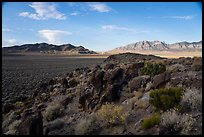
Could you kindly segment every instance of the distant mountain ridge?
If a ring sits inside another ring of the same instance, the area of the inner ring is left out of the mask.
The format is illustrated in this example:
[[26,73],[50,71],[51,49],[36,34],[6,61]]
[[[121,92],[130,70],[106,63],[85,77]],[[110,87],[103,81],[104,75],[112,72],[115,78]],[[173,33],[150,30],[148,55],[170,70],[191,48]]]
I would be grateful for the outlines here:
[[58,54],[62,53],[75,54],[98,54],[94,51],[90,51],[90,50],[85,48],[82,46],[75,46],[71,44],[56,45],[45,43],[38,43],[34,44],[24,44],[19,46],[5,47],[2,48],[2,52],[5,53],[22,53],[31,52],[48,53],[53,53]]
[[116,48],[115,50],[147,50],[164,51],[174,51],[187,50],[192,51],[196,50],[201,51],[202,49],[202,41],[196,42],[191,42],[191,43],[184,41],[185,42],[181,42],[170,44],[168,44],[164,42],[160,41],[148,41],[144,40],[146,41],[141,41],[134,43],[128,44],[128,45]]

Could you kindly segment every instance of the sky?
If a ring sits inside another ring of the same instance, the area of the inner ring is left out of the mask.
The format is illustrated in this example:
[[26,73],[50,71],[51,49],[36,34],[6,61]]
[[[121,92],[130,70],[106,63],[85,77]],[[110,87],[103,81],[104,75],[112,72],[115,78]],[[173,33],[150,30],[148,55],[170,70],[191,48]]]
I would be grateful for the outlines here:
[[152,41],[156,40],[163,41],[170,44],[177,42],[186,41],[190,42],[202,40],[202,4],[198,2],[4,2],[2,5],[2,47],[32,43],[40,43],[44,42],[57,45],[69,43],[79,47],[81,45],[91,50],[100,51],[106,51],[132,43],[145,40]]

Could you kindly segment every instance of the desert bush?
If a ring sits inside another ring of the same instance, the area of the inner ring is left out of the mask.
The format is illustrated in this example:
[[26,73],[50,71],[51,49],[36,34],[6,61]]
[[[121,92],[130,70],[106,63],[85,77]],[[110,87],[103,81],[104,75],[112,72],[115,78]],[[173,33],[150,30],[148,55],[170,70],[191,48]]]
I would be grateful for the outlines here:
[[179,64],[175,64],[170,66],[167,68],[168,73],[169,72],[173,72],[172,73],[185,71],[187,69],[183,66],[185,65]]
[[181,134],[186,135],[191,134],[191,132],[193,129],[193,125],[195,121],[195,119],[193,119],[191,115],[187,114],[181,114],[174,110],[170,110],[170,111],[165,112],[161,115],[160,130],[160,134],[165,135],[179,135]]
[[181,110],[182,112],[197,111],[202,112],[202,90],[200,90],[193,88],[195,89],[187,89],[182,97],[180,104],[181,106]]
[[68,84],[69,82],[69,87],[73,87],[77,86],[78,82],[74,79],[73,79],[69,80]]
[[102,105],[102,107],[97,111],[96,116],[97,119],[107,126],[112,125],[124,125],[126,121],[129,114],[130,113],[126,112],[122,106],[119,106],[112,103],[108,104]]
[[155,114],[151,116],[152,117],[146,118],[144,119],[141,125],[142,129],[148,129],[158,124],[159,124],[160,120],[160,115],[159,114]]
[[63,119],[58,119],[60,118],[56,119],[52,121],[47,124],[45,130],[45,134],[47,134],[51,131],[63,128],[65,125],[66,124]]
[[55,102],[55,103],[50,104],[45,110],[44,114],[44,118],[45,117],[47,121],[52,121],[59,117],[63,114],[63,108],[60,104]]
[[148,62],[143,65],[145,66],[140,69],[142,75],[147,75],[154,76],[161,73],[166,71],[166,66],[162,63],[160,62],[156,63],[152,63]]
[[200,57],[194,57],[194,61],[192,65],[192,69],[195,71],[202,71],[202,58]]
[[181,100],[183,89],[181,88],[165,88],[163,89],[157,89],[153,91],[150,92],[150,101],[149,99],[150,103],[151,103],[155,106],[157,110],[161,110],[165,111],[174,107],[178,105],[179,105],[180,100]]
[[75,134],[78,135],[88,135],[90,131],[91,125],[93,124],[93,120],[91,119],[82,119],[78,122],[80,123],[77,123],[75,130]]

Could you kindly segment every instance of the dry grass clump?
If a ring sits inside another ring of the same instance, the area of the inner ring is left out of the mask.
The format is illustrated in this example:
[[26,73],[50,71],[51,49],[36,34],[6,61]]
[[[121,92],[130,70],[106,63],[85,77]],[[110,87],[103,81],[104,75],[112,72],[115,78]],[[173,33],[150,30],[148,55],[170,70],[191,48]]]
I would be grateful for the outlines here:
[[102,106],[96,113],[96,116],[97,120],[101,121],[102,122],[107,126],[112,125],[125,125],[125,123],[129,114],[129,113],[125,111],[125,109],[121,106],[116,105],[112,103],[103,105]]
[[195,89],[187,89],[182,97],[180,104],[181,106],[181,111],[184,112],[195,111],[202,112],[202,89],[200,90],[193,88]]
[[181,114],[177,112],[174,110],[169,110],[171,111],[164,112],[161,116],[161,120],[160,124],[161,128],[160,132],[162,132],[159,134],[174,135],[181,134],[186,135],[191,134],[191,132],[193,129],[193,125],[195,121],[195,119],[191,117],[193,116],[189,114]]
[[59,117],[63,114],[63,109],[64,109],[60,104],[55,102],[55,103],[50,104],[45,110],[44,115],[45,119],[48,121],[52,121]]
[[88,135],[91,129],[92,123],[93,125],[93,120],[91,119],[82,119],[78,122],[80,123],[77,123],[75,130],[75,134],[78,135]]
[[185,65],[179,64],[178,63],[173,65],[172,65],[167,68],[167,71],[170,72],[174,73],[177,72],[182,72],[186,70],[187,69],[183,66]]

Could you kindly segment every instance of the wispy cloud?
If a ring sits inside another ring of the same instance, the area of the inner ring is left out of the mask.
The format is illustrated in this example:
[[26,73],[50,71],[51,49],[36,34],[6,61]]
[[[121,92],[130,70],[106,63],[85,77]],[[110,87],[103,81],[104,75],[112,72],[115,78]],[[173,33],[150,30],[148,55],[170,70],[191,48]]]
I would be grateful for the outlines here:
[[57,30],[53,30],[45,29],[43,30],[39,30],[38,32],[43,39],[44,37],[47,41],[47,42],[55,44],[59,42],[60,42],[60,38],[67,35],[71,35],[72,33],[67,31]]
[[7,28],[2,28],[2,31],[5,32],[10,32],[12,30]]
[[166,18],[179,19],[190,20],[194,18],[194,16],[187,15],[189,16],[165,16],[162,18]]
[[88,5],[91,9],[91,10],[99,12],[110,12],[111,10],[111,8],[105,4],[103,3],[95,2],[93,3],[89,3]]
[[132,28],[125,27],[114,25],[102,25],[101,28],[105,30],[114,30],[125,31],[137,34],[141,33],[145,33],[146,34],[152,32],[148,30],[139,30]]
[[54,4],[50,4],[45,2],[33,2],[33,3],[29,5],[29,6],[35,10],[35,13],[25,12],[23,12],[19,13],[19,16],[26,17],[37,20],[55,19],[61,20],[65,20],[67,17],[62,13],[57,10],[55,5]]
[[134,32],[135,30],[131,28],[123,27],[115,25],[104,25],[100,27],[105,30],[120,30],[125,31]]
[[80,14],[79,12],[73,12],[69,15],[74,16],[76,16]]

